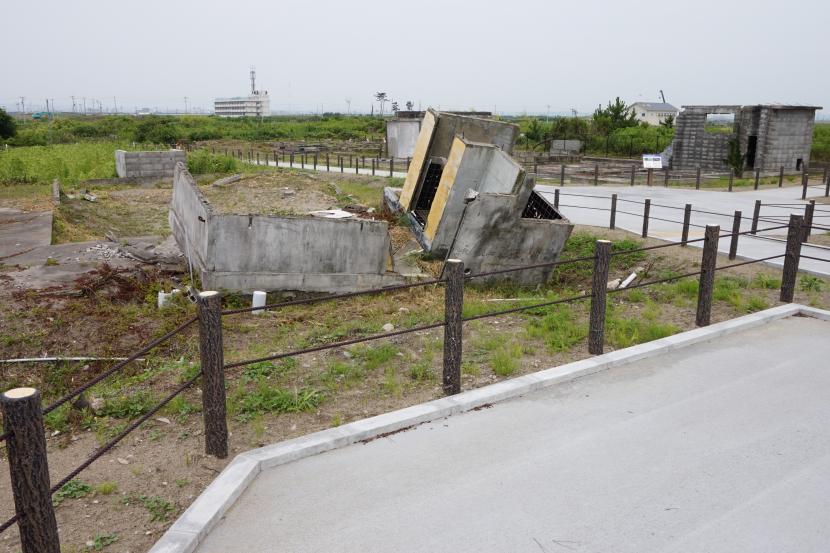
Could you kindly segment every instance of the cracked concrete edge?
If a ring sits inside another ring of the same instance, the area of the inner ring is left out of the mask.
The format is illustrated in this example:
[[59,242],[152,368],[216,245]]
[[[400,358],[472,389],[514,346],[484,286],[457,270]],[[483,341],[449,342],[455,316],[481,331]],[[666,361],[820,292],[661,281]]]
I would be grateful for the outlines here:
[[787,304],[687,332],[500,382],[480,388],[361,420],[242,453],[233,460],[153,546],[149,553],[192,553],[259,473],[270,468],[421,424],[520,396],[555,385],[639,360],[754,328],[787,317],[801,315],[830,321],[830,312],[798,304]]

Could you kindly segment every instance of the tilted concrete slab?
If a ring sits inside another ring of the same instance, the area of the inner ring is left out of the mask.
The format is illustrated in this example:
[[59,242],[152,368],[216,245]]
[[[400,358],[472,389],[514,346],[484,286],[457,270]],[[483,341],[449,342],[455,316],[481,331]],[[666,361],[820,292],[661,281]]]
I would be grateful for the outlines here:
[[[830,313],[792,304],[766,311],[335,428],[240,455],[152,548],[152,553],[263,551],[554,551],[561,547],[595,551],[822,551],[830,536],[825,520],[830,487],[824,475],[830,466],[830,433],[823,423],[830,413],[826,400],[830,379],[821,362],[830,352],[830,341],[815,339],[829,329]],[[443,418],[490,405],[492,409]],[[366,444],[348,445],[385,435]],[[424,423],[407,432],[386,435]]]

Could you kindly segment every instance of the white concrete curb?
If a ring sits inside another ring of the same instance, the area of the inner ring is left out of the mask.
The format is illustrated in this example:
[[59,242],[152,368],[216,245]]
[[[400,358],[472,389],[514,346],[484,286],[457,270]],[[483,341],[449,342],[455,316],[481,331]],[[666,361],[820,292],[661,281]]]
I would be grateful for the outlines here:
[[517,397],[548,387],[628,363],[756,327],[790,316],[803,315],[830,321],[830,312],[797,304],[787,304],[763,311],[595,357],[544,370],[459,394],[406,408],[253,450],[238,455],[191,505],[152,548],[149,553],[191,553],[229,509],[260,471],[293,461],[433,420],[472,410],[484,405]]

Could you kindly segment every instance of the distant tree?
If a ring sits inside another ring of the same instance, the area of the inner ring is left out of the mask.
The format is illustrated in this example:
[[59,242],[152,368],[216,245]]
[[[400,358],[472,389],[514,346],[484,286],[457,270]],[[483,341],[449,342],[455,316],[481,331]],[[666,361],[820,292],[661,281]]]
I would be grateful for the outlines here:
[[667,115],[664,120],[660,122],[660,126],[670,129],[674,127],[675,117],[674,115]]
[[388,96],[386,92],[377,92],[374,96],[375,100],[380,104],[380,116],[383,117],[384,107],[385,103],[388,101]]
[[398,103],[397,101],[393,101],[391,105],[391,108],[392,110],[396,115],[399,110]]
[[407,111],[412,111],[414,106],[414,103],[411,101],[407,101],[405,105]]
[[15,136],[16,132],[16,124],[14,120],[4,109],[0,108],[0,138],[5,139]]
[[599,106],[593,115],[593,123],[595,130],[603,134],[609,134],[617,129],[638,126],[634,109],[623,101],[618,96],[613,103],[609,101],[605,108]]

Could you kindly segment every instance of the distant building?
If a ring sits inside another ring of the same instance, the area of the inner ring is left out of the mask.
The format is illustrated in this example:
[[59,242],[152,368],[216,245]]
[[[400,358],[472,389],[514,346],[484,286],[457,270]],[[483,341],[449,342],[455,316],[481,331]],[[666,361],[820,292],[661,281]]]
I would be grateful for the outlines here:
[[744,159],[744,169],[774,172],[782,168],[787,172],[799,172],[809,165],[816,111],[823,108],[815,106],[765,104],[748,106],[730,105],[708,105],[684,106],[676,121],[675,137],[672,146],[672,167],[679,169],[693,169],[699,167],[710,170],[727,171],[730,167],[727,161],[730,145],[736,140]]
[[267,91],[260,91],[256,89],[255,82],[255,71],[252,67],[250,72],[251,86],[251,93],[247,96],[223,98],[216,98],[214,102],[214,114],[221,117],[265,117],[270,116],[270,100]]
[[635,112],[636,120],[655,126],[661,123],[670,116],[676,119],[679,109],[670,104],[658,102],[637,102],[631,105]]

